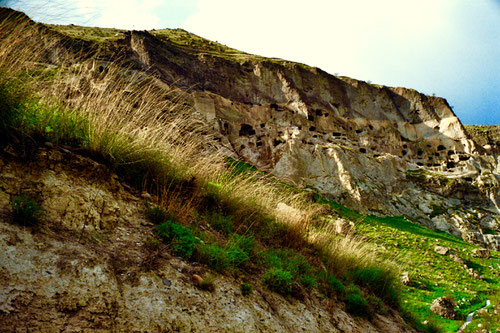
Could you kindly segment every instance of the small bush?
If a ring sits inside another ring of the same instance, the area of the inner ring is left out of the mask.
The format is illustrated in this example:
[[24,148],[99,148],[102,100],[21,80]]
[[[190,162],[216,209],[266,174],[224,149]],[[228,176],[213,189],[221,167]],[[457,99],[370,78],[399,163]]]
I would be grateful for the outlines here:
[[265,260],[268,267],[288,272],[292,278],[292,282],[295,282],[307,289],[316,286],[317,283],[314,277],[314,270],[304,257],[300,254],[290,249],[281,249],[279,250],[270,250],[265,255]]
[[162,223],[156,227],[156,231],[158,236],[166,243],[170,244],[170,248],[174,254],[180,256],[184,258],[190,258],[193,254],[195,250],[197,242],[199,242],[189,229],[177,223],[167,220],[166,222]]
[[144,203],[146,204],[146,210],[145,215],[148,220],[157,225],[161,224],[169,220],[173,221],[177,220],[175,214],[168,212],[164,209],[158,206],[154,205],[149,202]]
[[253,286],[248,283],[245,282],[241,284],[241,292],[243,296],[245,296],[251,294],[253,291]]
[[214,291],[215,289],[215,282],[216,278],[212,275],[207,275],[198,286],[200,289],[210,291]]
[[234,226],[232,220],[230,216],[224,216],[218,213],[212,213],[208,218],[208,222],[212,227],[218,231],[222,232],[226,235],[227,235],[231,234],[234,230]]
[[329,295],[333,294],[334,293],[338,295],[343,295],[345,291],[345,287],[335,276],[331,275],[327,278],[326,284],[327,282],[327,291]]
[[226,247],[222,248],[215,244],[201,246],[198,250],[200,257],[200,261],[204,262],[210,267],[215,270],[219,271],[223,270],[227,268],[234,268],[240,266],[249,260],[249,255],[237,245],[227,243],[229,244]]
[[267,270],[263,276],[263,281],[268,285],[270,289],[284,295],[290,294],[292,290],[292,279],[293,281],[292,275],[290,272],[280,269],[274,268],[270,268],[272,269]]
[[25,226],[34,226],[40,224],[45,213],[42,207],[32,198],[23,194],[10,200],[10,204],[12,208],[11,217],[14,223]]
[[350,313],[354,315],[361,316],[365,316],[369,314],[369,311],[368,302],[362,297],[357,293],[349,293],[346,297],[346,310]]

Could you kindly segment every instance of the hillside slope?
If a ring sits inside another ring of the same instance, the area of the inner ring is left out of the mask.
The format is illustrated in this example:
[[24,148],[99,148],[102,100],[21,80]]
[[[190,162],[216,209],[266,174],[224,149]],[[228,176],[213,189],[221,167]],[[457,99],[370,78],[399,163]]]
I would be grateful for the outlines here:
[[[408,215],[428,227],[441,230],[475,243],[495,249],[500,249],[499,195],[500,191],[499,158],[495,151],[487,150],[473,141],[444,99],[421,94],[411,89],[380,86],[344,77],[337,77],[315,68],[278,59],[270,59],[246,54],[206,40],[181,30],[130,31],[60,26],[50,26],[56,31],[81,43],[94,43],[100,50],[101,68],[106,68],[106,62],[119,56],[126,59],[127,65],[155,76],[165,84],[183,89],[194,110],[205,118],[206,122],[213,130],[214,142],[223,154],[245,161],[295,186],[310,187],[328,197],[358,211],[380,215]],[[484,233],[485,228],[496,233]]]
[[[201,329],[206,332],[261,332],[265,331],[286,332],[412,332],[397,314],[378,315],[370,321],[349,315],[338,301],[312,295],[301,301],[293,298],[286,298],[267,289],[256,276],[251,281],[256,290],[252,295],[242,296],[240,289],[243,277],[218,275],[214,283],[215,291],[200,290],[190,276],[195,273],[205,277],[210,273],[205,266],[188,262],[168,254],[166,246],[152,248],[153,224],[145,219],[143,200],[128,191],[106,167],[89,159],[67,151],[40,149],[30,164],[18,156],[4,155],[0,157],[0,268],[0,288],[2,292],[0,299],[0,333],[24,329],[78,331],[195,332]],[[21,192],[35,198],[47,209],[46,223],[35,229],[9,224],[10,200]]]

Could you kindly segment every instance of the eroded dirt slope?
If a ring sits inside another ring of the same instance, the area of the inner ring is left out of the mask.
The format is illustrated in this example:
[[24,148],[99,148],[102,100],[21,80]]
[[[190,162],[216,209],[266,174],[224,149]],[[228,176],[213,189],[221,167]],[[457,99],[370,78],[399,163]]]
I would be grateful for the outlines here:
[[[152,226],[143,216],[143,201],[128,191],[106,167],[69,151],[40,150],[28,161],[20,159],[14,154],[5,154],[0,161],[0,332],[8,332],[29,330],[76,332],[86,331],[119,332],[214,332],[218,331],[247,332],[410,332],[399,316],[392,312],[385,317],[378,315],[371,322],[349,316],[341,303],[311,295],[302,301],[283,297],[267,290],[257,278],[252,280],[256,292],[248,296],[242,296],[240,291],[241,277],[218,275],[213,292],[198,289],[191,280],[193,272],[205,276],[208,272],[203,266],[170,256],[164,246],[155,250],[148,246],[148,237],[153,237]],[[9,214],[10,208],[9,199],[22,193],[38,199],[47,213],[44,224],[31,228],[11,224]]]

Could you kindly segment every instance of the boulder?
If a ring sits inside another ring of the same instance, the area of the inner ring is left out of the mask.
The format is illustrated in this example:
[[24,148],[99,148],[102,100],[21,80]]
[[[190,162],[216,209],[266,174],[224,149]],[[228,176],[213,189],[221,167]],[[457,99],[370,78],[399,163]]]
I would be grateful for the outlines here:
[[435,252],[441,255],[447,255],[449,251],[449,248],[444,247],[440,246],[436,246],[434,249]]
[[480,248],[478,249],[474,249],[472,252],[472,253],[475,257],[486,258],[490,258],[491,255],[489,250],[484,248]]
[[455,303],[453,299],[448,297],[439,297],[433,301],[430,308],[431,312],[432,312],[442,317],[453,320],[457,318],[457,313],[455,310]]

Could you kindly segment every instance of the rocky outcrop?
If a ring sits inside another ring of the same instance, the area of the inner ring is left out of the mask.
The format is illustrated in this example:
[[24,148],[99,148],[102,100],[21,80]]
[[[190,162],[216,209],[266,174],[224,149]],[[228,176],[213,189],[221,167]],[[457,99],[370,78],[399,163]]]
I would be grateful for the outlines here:
[[[337,301],[312,295],[303,301],[284,297],[269,291],[256,276],[251,282],[255,290],[251,295],[243,296],[240,291],[241,277],[218,275],[214,283],[214,291],[200,290],[192,279],[193,274],[203,277],[207,274],[206,268],[168,255],[167,248],[152,249],[148,242],[152,234],[152,226],[143,216],[143,201],[127,191],[107,168],[89,159],[67,151],[40,150],[28,161],[7,154],[0,159],[0,332],[27,331],[173,332],[203,332],[261,332],[265,331],[286,332],[410,332],[400,317],[394,313],[383,316],[378,315],[370,321],[349,316]],[[22,192],[38,200],[47,213],[41,226],[30,228],[9,223],[10,199]]]
[[500,154],[500,125],[465,125],[466,130],[473,140],[487,152],[498,155]]

